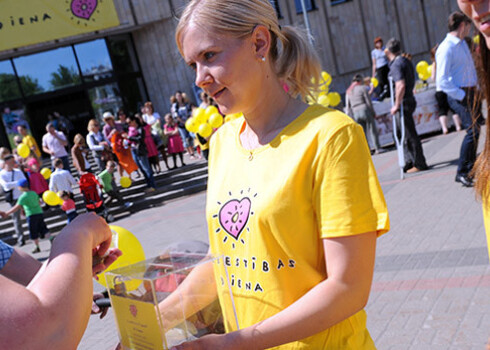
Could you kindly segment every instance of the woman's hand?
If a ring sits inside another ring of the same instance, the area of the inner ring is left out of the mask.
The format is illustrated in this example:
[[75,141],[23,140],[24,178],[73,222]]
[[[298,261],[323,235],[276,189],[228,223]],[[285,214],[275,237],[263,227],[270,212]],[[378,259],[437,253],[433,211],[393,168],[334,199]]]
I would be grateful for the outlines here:
[[240,350],[250,350],[254,348],[250,342],[247,343],[244,338],[239,336],[239,332],[231,332],[233,333],[221,334],[213,334],[204,336],[196,340],[190,342],[186,342],[176,346],[172,347],[171,350],[223,350],[227,349]]

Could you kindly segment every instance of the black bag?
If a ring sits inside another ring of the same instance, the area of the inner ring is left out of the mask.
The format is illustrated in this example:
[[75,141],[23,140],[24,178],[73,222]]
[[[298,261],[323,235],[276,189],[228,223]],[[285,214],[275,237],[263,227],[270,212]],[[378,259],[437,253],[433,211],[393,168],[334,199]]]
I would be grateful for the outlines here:
[[[4,191],[5,197],[6,202],[10,204],[12,204],[14,202],[13,195],[13,188],[12,190],[6,191]],[[11,182],[12,181],[14,180],[14,171],[12,170]]]

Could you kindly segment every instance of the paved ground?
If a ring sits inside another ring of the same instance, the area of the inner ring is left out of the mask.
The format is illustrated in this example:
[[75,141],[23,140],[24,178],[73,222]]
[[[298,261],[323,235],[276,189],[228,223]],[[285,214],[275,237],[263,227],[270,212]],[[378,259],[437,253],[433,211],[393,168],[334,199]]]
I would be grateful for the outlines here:
[[[490,334],[490,265],[488,259],[480,205],[475,199],[474,192],[454,182],[455,166],[464,134],[460,132],[424,139],[424,150],[431,169],[425,172],[409,175],[403,182],[399,178],[396,154],[393,150],[373,157],[390,211],[392,230],[378,240],[377,262],[371,297],[367,308],[369,329],[378,349],[445,350],[484,349],[484,345]],[[138,213],[116,223],[138,235],[148,257],[156,255],[170,243],[195,239],[207,241],[204,214],[205,194],[199,194]],[[112,349],[117,340],[115,324],[111,314],[103,320],[92,317],[79,349]],[[26,251],[33,247],[28,245]]]

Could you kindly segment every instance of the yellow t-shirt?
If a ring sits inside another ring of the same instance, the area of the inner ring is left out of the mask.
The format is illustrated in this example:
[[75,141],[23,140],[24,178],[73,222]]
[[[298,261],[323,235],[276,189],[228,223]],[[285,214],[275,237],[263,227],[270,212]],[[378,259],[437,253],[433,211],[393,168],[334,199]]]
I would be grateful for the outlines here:
[[39,148],[35,139],[31,135],[27,135],[23,137],[22,142],[22,143],[26,144],[29,148],[31,151],[34,147],[34,152],[37,158],[41,158],[41,154]]
[[[272,142],[251,152],[241,146],[239,135],[244,126],[244,119],[240,118],[226,124],[213,136],[210,146],[209,178],[207,200],[207,215],[211,252],[223,256],[227,268],[240,328],[244,328],[270,317],[289,306],[326,277],[322,238],[346,236],[375,231],[380,235],[389,230],[388,212],[362,129],[344,114],[316,105],[310,107],[283,130]],[[307,339],[283,345],[280,349],[375,349],[374,344],[367,331],[365,311],[361,311],[332,327]],[[216,276],[222,305],[227,292],[222,281],[223,276]],[[234,320],[226,319],[227,331],[235,330]]]
[[483,203],[483,212],[484,222],[486,234],[487,241],[487,245],[489,257],[490,260],[490,203]]

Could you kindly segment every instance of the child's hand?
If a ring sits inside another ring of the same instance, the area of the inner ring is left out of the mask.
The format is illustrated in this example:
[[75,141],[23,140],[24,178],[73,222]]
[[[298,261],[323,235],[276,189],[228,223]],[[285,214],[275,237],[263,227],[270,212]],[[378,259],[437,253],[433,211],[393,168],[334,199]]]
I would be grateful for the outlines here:
[[3,219],[7,218],[7,216],[5,212],[1,211],[0,210],[0,215]]

